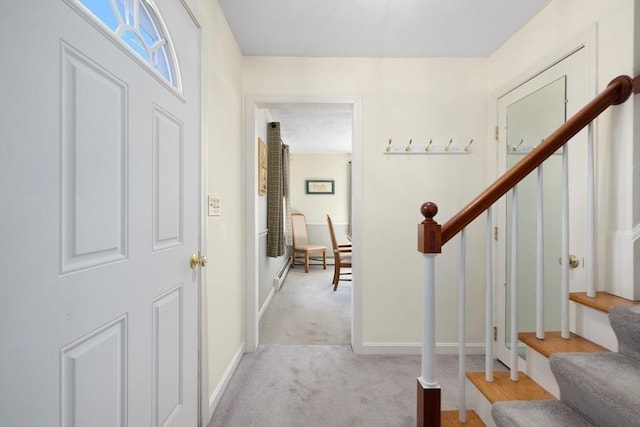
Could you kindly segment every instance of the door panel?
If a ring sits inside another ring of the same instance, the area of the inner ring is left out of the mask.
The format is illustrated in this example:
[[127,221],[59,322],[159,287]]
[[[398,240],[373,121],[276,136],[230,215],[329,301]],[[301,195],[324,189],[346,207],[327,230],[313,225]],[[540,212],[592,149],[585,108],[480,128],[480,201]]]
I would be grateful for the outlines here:
[[184,339],[182,331],[183,315],[182,311],[183,303],[183,286],[179,285],[167,293],[155,299],[153,303],[153,356],[152,360],[154,385],[153,390],[153,426],[171,425],[170,421],[178,414],[184,403],[182,389],[183,380],[182,369],[184,362],[182,343]]
[[112,426],[125,426],[127,401],[126,396],[127,348],[127,316],[122,317],[96,330],[61,349],[61,426],[95,426],[99,425]]
[[0,401],[1,424],[16,427],[37,425],[50,426],[193,426],[197,425],[198,391],[198,272],[189,268],[189,255],[199,250],[200,132],[200,63],[199,32],[181,2],[159,2],[158,7],[171,34],[182,72],[183,95],[171,89],[131,55],[73,1],[24,2],[11,0],[0,2],[0,53],[3,57],[0,138]]
[[61,232],[62,238],[62,274],[123,259],[127,257],[127,222],[128,202],[126,197],[127,181],[127,115],[128,93],[126,84],[105,70],[92,63],[90,59],[63,43],[62,50],[61,124],[62,134],[61,148],[62,204]]
[[182,217],[183,206],[182,181],[183,124],[178,120],[156,106],[153,112],[153,137],[154,167],[153,171],[154,217],[154,250],[159,250],[180,245],[182,241],[182,232],[183,228]]

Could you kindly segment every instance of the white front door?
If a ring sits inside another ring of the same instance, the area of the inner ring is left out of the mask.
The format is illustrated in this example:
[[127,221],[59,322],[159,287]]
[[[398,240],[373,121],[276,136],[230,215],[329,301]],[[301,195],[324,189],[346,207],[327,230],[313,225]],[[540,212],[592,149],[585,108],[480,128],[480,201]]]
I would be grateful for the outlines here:
[[[503,173],[512,167],[545,138],[588,102],[586,53],[583,47],[502,97],[498,100],[499,116],[499,174]],[[561,252],[562,149],[543,164],[544,246],[544,326],[546,331],[559,331],[561,327],[561,268],[558,262]],[[537,174],[535,170],[518,185],[517,232],[517,332],[536,332],[536,268]],[[582,131],[568,143],[569,155],[569,244],[570,252],[581,259],[580,267],[570,271],[570,286],[572,291],[581,290],[585,282],[584,258],[586,254],[586,131]],[[496,357],[508,366],[510,365],[510,298],[512,287],[510,270],[511,222],[511,193],[497,205],[499,229],[504,231],[497,247],[496,306],[497,341],[495,349]],[[524,358],[524,344],[517,352]]]
[[197,426],[198,386],[198,271],[189,267],[189,255],[199,249],[200,134],[200,62],[199,32],[180,1],[157,3],[173,41],[182,75],[182,95],[166,84],[86,13],[73,1],[2,1],[0,5],[0,103],[0,426]]

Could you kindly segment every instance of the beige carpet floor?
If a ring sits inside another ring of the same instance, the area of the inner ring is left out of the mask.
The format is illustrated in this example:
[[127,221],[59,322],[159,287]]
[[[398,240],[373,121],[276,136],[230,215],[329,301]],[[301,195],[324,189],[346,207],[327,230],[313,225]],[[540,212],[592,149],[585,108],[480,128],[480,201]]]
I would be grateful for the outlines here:
[[[308,275],[298,268],[290,272],[282,288],[274,297],[260,324],[261,344],[257,352],[243,357],[218,406],[208,427],[349,427],[368,426],[408,427],[416,424],[416,379],[420,374],[420,356],[356,355],[350,349],[350,311],[351,283],[341,282],[338,291],[334,293],[331,287],[331,271],[314,268]],[[442,388],[442,409],[451,409],[457,406],[458,389],[457,380],[457,356],[438,356],[436,362],[437,378]],[[468,370],[483,370],[484,356],[468,356],[467,361]],[[504,369],[497,362],[496,369]]]
[[318,266],[312,266],[309,273],[305,273],[303,267],[298,267],[290,270],[280,290],[275,293],[268,308],[260,321],[260,344],[281,344],[314,345],[351,344],[351,282],[340,282],[338,290],[334,292],[331,282],[333,273],[332,266],[327,266],[327,271]]

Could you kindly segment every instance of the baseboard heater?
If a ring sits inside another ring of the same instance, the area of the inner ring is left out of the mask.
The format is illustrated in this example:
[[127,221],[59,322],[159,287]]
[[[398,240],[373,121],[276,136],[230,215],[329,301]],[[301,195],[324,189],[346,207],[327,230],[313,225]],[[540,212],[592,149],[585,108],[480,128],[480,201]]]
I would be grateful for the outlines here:
[[288,258],[287,260],[283,265],[276,275],[274,279],[274,288],[279,291],[285,279],[290,267],[290,261]]

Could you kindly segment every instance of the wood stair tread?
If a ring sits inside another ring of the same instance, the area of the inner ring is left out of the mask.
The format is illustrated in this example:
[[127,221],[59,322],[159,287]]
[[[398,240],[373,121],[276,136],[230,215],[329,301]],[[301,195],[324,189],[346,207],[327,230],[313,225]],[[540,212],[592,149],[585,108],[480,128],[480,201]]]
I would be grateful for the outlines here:
[[459,426],[484,427],[485,425],[477,414],[472,410],[467,410],[466,415],[467,420],[464,424],[459,421],[458,416],[458,410],[449,410],[445,411],[441,411],[441,427],[455,427]]
[[576,302],[603,312],[608,313],[610,307],[618,305],[629,305],[640,304],[640,302],[633,301],[604,292],[596,292],[596,297],[588,297],[585,292],[574,292],[570,293],[570,300]]
[[496,371],[494,374],[494,381],[490,383],[486,381],[484,372],[467,372],[466,376],[486,398],[492,404],[499,401],[520,400],[545,400],[556,399],[553,395],[540,386],[536,382],[523,372],[518,373],[519,377],[518,381],[511,381],[509,371]]
[[545,340],[538,339],[535,332],[523,332],[518,334],[519,340],[547,358],[555,353],[564,352],[605,352],[609,350],[587,339],[570,332],[570,339],[565,339],[561,337],[559,331],[553,331],[551,332],[545,332]]

